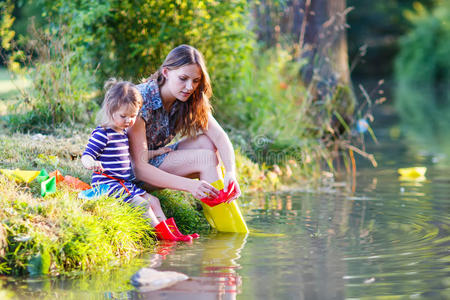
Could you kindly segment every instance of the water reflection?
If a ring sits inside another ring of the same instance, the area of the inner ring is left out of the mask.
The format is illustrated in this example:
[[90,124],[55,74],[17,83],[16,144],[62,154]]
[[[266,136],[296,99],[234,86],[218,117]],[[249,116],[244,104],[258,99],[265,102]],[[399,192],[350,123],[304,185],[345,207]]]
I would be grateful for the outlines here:
[[[450,169],[411,152],[400,142],[384,141],[375,147],[379,168],[367,168],[359,161],[355,183],[348,177],[310,192],[305,190],[280,193],[263,193],[252,195],[242,209],[250,230],[259,234],[212,234],[203,236],[192,244],[180,243],[161,243],[154,254],[145,256],[137,266],[123,266],[112,272],[83,276],[72,280],[61,278],[12,280],[4,284],[0,296],[15,294],[15,298],[70,299],[100,298],[117,299],[287,299],[401,298],[450,299],[449,253],[450,205]],[[131,275],[143,266],[185,273],[193,279],[163,290],[141,294],[128,284]],[[426,179],[404,181],[397,173],[398,167],[422,165],[427,167]]]
[[[199,245],[191,249],[194,253],[188,254],[182,250],[177,253],[176,248],[164,249],[167,245],[162,248],[158,248],[157,253],[150,258],[151,266],[158,266],[160,270],[169,270],[174,268],[174,263],[182,257],[186,260],[191,258],[193,261],[183,262],[177,266],[176,270],[188,274],[191,278],[186,281],[180,282],[173,286],[162,290],[142,293],[137,292],[133,294],[133,298],[143,299],[235,299],[240,292],[242,284],[241,277],[238,272],[241,267],[238,261],[241,256],[241,252],[245,245],[247,238],[247,234],[229,233],[217,233],[210,235],[203,240],[199,240]],[[191,266],[196,262],[199,264],[192,268],[186,268],[186,265]],[[169,260],[166,264],[161,258]],[[196,271],[197,266],[201,269]]]

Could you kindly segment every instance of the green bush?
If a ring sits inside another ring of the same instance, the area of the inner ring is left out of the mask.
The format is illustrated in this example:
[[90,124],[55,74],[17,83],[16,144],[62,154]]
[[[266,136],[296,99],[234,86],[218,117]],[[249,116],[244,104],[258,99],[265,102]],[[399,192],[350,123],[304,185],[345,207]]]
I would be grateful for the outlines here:
[[216,98],[213,104],[217,112],[217,117],[230,134],[234,145],[240,148],[241,153],[260,163],[285,165],[288,160],[293,159],[305,165],[305,171],[310,167],[305,164],[305,157],[313,158],[317,161],[330,159],[330,153],[323,149],[321,138],[327,133],[336,106],[333,98],[322,101],[313,101],[311,94],[310,87],[304,85],[299,78],[299,71],[303,62],[294,61],[288,51],[277,49],[262,50],[258,49],[251,58],[245,60],[241,79],[238,84],[231,86],[216,86]]
[[[401,40],[400,51],[396,61],[395,74],[397,83],[395,107],[405,124],[423,136],[429,137],[439,137],[439,133],[446,132],[450,123],[450,95],[449,91],[450,81],[450,62],[449,58],[450,48],[450,0],[444,0],[439,2],[433,10],[429,11],[419,4],[415,3],[415,11],[407,12],[407,17],[414,24],[414,29]],[[436,138],[431,144],[439,143],[447,139]]]
[[92,100],[95,95],[95,83],[94,70],[88,65],[76,64],[74,48],[70,45],[65,37],[65,31],[64,27],[57,32],[48,33],[41,31],[34,31],[29,41],[29,49],[16,51],[14,55],[16,59],[22,62],[25,66],[21,71],[18,65],[9,65],[16,68],[14,71],[23,73],[30,83],[29,87],[21,91],[21,98],[10,107],[11,114],[6,117],[6,124],[14,130],[25,132],[31,131],[52,132],[59,125],[68,125],[72,127],[79,123],[92,123],[93,119],[92,111],[97,108],[96,102]]
[[[204,55],[213,78],[217,82],[227,81],[239,72],[241,58],[248,53],[252,36],[248,28],[248,8],[245,0],[221,1],[192,0],[182,1],[178,0],[170,1],[148,0],[101,1],[39,0],[52,20],[59,20],[53,26],[57,28],[62,24],[68,24],[70,43],[76,46],[80,61],[88,59],[94,65],[99,65],[100,82],[111,76],[120,77],[127,79],[140,79],[148,76],[157,69],[171,49],[183,43],[190,44],[199,49]],[[234,72],[223,73],[221,69],[231,64]]]

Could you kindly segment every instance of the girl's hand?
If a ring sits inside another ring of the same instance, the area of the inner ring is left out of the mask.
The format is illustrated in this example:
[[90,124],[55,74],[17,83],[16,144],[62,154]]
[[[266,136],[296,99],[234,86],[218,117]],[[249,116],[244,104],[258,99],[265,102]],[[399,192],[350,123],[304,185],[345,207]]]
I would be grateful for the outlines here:
[[191,184],[188,188],[188,190],[195,198],[200,200],[200,199],[211,196],[215,197],[218,196],[219,191],[205,181],[201,180],[193,180],[192,179]]
[[101,162],[96,160],[93,160],[89,169],[90,169],[96,172],[100,172],[100,173],[104,171],[104,167],[103,169]]
[[235,195],[228,201],[228,203],[238,198],[241,194],[240,187],[238,183],[235,175],[234,172],[227,172],[224,177],[224,191],[227,192],[228,192],[228,186],[232,183],[234,183],[234,188],[236,191]]
[[91,156],[85,155],[83,155],[81,161],[85,168],[91,170],[98,172],[103,172],[104,170],[100,161],[94,160]]
[[148,160],[149,160],[155,157],[166,153],[174,151],[173,150],[173,149],[169,147],[162,147],[156,150],[149,150],[148,153]]
[[155,156],[161,155],[169,152],[173,151],[173,149],[169,147],[162,147],[156,150],[155,151]]

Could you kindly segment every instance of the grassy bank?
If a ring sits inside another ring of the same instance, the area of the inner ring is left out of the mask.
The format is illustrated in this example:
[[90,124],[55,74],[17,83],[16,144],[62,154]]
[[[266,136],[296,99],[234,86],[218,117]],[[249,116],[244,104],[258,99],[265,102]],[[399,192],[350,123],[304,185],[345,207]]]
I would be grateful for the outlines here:
[[[27,274],[59,274],[79,270],[92,270],[127,262],[139,253],[153,249],[154,241],[152,229],[140,216],[140,212],[111,198],[104,198],[97,200],[82,200],[77,198],[78,191],[58,183],[57,193],[44,197],[40,197],[40,185],[36,180],[28,184],[14,182],[0,174],[0,274],[20,275]],[[0,134],[0,154],[2,158],[0,168],[12,169],[37,170],[44,168],[49,172],[58,169],[62,174],[77,177],[86,182],[90,182],[90,172],[82,167],[80,158],[89,134],[89,129],[70,134],[67,128],[56,135],[6,133]],[[204,232],[209,230],[209,226],[200,210],[199,202],[186,193],[163,190],[154,193],[160,199],[166,215],[175,217],[182,232]],[[265,170],[242,155],[237,150],[237,162],[242,190],[246,192],[258,189],[272,189],[280,183],[279,175],[272,171]]]

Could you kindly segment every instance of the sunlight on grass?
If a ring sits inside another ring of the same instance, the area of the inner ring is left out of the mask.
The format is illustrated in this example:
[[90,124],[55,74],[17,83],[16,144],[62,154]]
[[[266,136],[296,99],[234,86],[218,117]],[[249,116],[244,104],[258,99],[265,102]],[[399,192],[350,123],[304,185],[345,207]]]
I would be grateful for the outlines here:
[[15,75],[11,74],[8,70],[4,68],[0,68],[0,115],[6,115],[8,110],[8,106],[12,104],[17,101],[17,98],[20,94],[20,90],[28,87],[30,82],[23,78],[19,78]]

